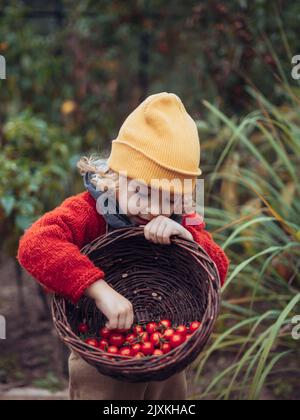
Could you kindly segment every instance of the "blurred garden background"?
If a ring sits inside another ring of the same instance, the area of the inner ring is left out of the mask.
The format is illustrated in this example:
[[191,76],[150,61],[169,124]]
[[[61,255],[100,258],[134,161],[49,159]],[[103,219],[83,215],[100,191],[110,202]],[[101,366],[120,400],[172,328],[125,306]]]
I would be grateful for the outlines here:
[[292,77],[292,57],[300,53],[300,3],[291,0],[165,1],[50,0],[46,2],[35,0],[0,0],[0,54],[6,59],[6,80],[0,80],[0,314],[7,318],[7,340],[0,340],[0,399],[16,388],[29,387],[45,391],[62,391],[61,398],[65,396],[67,368],[65,363],[67,355],[54,333],[49,310],[49,298],[18,264],[15,257],[20,236],[28,226],[67,197],[85,190],[76,168],[78,157],[91,153],[106,154],[125,117],[148,95],[163,91],[173,92],[180,96],[198,126],[202,152],[202,168],[205,181],[205,217],[208,229],[232,260],[218,324],[209,346],[189,370],[189,395],[191,399],[300,399],[300,341],[292,337],[293,318],[300,313],[300,95],[299,82]]

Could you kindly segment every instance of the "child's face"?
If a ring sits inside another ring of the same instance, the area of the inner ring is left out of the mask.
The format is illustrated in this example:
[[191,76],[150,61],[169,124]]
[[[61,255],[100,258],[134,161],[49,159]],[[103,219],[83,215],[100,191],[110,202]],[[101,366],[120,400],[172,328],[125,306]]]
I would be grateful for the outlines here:
[[152,189],[144,184],[135,180],[127,179],[127,188],[122,188],[121,184],[117,194],[117,198],[120,208],[123,209],[127,208],[127,216],[135,223],[141,225],[146,224],[159,215],[169,217],[174,213],[177,200],[181,199],[181,195],[176,196],[172,193],[166,193],[156,189]]

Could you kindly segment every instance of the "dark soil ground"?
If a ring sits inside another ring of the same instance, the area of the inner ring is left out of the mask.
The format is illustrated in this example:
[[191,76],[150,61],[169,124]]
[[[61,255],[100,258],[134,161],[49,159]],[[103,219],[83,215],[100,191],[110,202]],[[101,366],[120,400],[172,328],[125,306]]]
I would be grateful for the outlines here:
[[68,354],[58,340],[52,325],[50,314],[49,301],[45,296],[39,286],[27,273],[23,273],[22,287],[17,286],[14,260],[12,259],[1,263],[0,274],[1,289],[0,294],[0,314],[6,317],[6,340],[1,340],[0,345],[0,393],[17,386],[32,386],[52,390],[64,389],[67,383],[65,362]]

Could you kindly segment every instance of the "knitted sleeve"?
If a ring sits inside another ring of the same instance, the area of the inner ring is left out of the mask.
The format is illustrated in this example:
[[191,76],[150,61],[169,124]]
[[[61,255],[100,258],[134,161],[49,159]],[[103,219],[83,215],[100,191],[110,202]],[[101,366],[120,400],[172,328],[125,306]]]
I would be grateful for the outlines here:
[[212,235],[205,229],[206,225],[201,216],[196,213],[190,215],[185,215],[183,221],[183,225],[187,230],[191,232],[195,241],[204,249],[215,263],[218,269],[220,276],[222,286],[224,285],[228,272],[230,261],[227,256],[223,250],[213,239]]
[[87,191],[66,199],[60,206],[45,214],[28,228],[20,239],[17,257],[20,264],[39,282],[50,291],[58,293],[68,298],[75,303],[79,300],[86,288],[96,281],[104,278],[104,272],[95,266],[89,258],[80,252],[81,248],[105,232],[105,220],[97,213],[94,201]]

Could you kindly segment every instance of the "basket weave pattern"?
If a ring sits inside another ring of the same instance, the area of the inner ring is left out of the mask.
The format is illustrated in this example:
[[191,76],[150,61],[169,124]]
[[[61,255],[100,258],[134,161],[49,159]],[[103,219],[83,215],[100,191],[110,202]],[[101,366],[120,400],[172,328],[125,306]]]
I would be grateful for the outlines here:
[[86,320],[92,332],[97,334],[98,330],[105,325],[106,318],[96,307],[93,301],[84,296],[75,306],[59,295],[54,296],[52,308],[54,324],[62,341],[72,350],[79,354],[85,361],[97,368],[99,372],[119,380],[130,382],[160,381],[182,371],[197,358],[210,337],[220,307],[220,279],[217,268],[204,249],[194,242],[174,237],[170,246],[164,246],[151,243],[144,238],[143,227],[116,229],[108,234],[96,239],[91,243],[82,248],[81,252],[86,255],[106,273],[105,280],[118,292],[127,298],[133,305],[135,317],[134,322],[142,324],[168,317],[175,325],[186,324],[196,319],[202,323],[202,328],[198,330],[185,343],[160,357],[154,356],[139,359],[122,356],[114,356],[115,361],[106,356],[101,350],[90,347],[79,338],[76,333],[79,323]]

